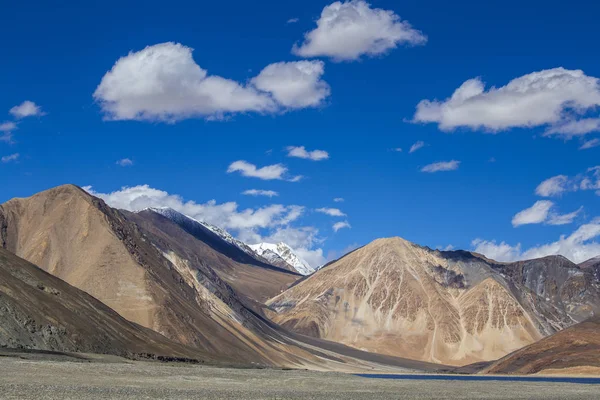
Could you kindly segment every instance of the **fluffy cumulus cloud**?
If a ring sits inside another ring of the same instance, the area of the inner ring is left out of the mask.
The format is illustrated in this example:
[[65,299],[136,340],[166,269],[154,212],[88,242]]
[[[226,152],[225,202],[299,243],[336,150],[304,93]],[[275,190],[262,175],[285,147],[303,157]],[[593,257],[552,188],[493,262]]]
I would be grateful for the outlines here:
[[256,196],[274,197],[279,195],[278,192],[270,190],[249,189],[241,193],[244,195],[253,196],[258,197]]
[[14,153],[14,154],[3,156],[0,160],[3,163],[7,163],[17,161],[20,155],[19,153]]
[[588,133],[593,125],[577,117],[600,105],[600,82],[598,78],[587,76],[580,70],[568,70],[561,67],[532,73],[514,79],[502,87],[492,87],[486,90],[484,82],[479,78],[467,80],[447,100],[422,100],[418,105],[414,118],[414,122],[437,123],[442,130],[450,131],[460,127],[464,127],[495,132],[520,127],[549,126],[547,133],[568,135]]
[[426,144],[422,141],[416,141],[410,148],[409,153],[413,153],[426,146]]
[[539,184],[535,191],[536,194],[543,197],[550,197],[559,196],[567,192],[573,192],[581,190],[600,190],[600,166],[590,167],[586,172],[572,177],[565,175],[560,175],[549,178]]
[[268,113],[280,112],[287,109],[317,106],[329,93],[329,86],[320,79],[324,71],[321,61],[305,61],[273,64],[268,66],[247,85],[215,75],[210,75],[193,60],[191,48],[177,43],[168,42],[151,46],[136,52],[131,52],[117,61],[109,72],[104,75],[93,95],[108,120],[127,120],[174,121],[196,117],[218,119],[228,115],[247,112]]
[[424,166],[421,170],[421,172],[431,173],[443,171],[448,171],[457,170],[461,162],[456,160],[450,160],[452,161],[438,162],[434,163]]
[[336,208],[320,208],[315,210],[317,212],[331,216],[336,217],[343,217],[347,215],[340,210]]
[[579,120],[569,119],[565,120],[551,127],[545,132],[545,136],[558,135],[568,139],[577,136],[582,136],[591,132],[600,131],[600,118],[584,118]]
[[304,146],[287,146],[288,157],[293,157],[312,160],[315,161],[319,161],[329,159],[329,153],[323,150],[317,150],[307,151]]
[[239,160],[232,163],[228,168],[227,173],[239,172],[243,176],[256,178],[264,180],[287,180],[292,182],[296,182],[300,180],[302,176],[296,176],[289,178],[287,176],[288,168],[281,164],[277,164],[265,166],[260,168],[255,165],[243,160]]
[[333,225],[332,228],[336,234],[339,230],[344,229],[350,229],[351,227],[351,226],[348,221],[341,221],[343,222],[338,222]]
[[337,1],[324,8],[314,30],[305,33],[303,43],[293,46],[292,53],[304,57],[327,56],[336,61],[345,61],[356,60],[364,56],[375,56],[386,53],[400,45],[423,45],[427,40],[425,35],[411,26],[408,22],[402,20],[393,11],[374,8],[367,2],[360,0],[353,0],[344,2]]
[[200,221],[204,221],[230,231],[241,240],[253,244],[263,242],[273,242],[284,241],[305,258],[313,266],[321,265],[324,260],[323,251],[318,247],[322,242],[315,227],[293,226],[304,214],[304,207],[296,205],[285,206],[278,204],[274,204],[259,208],[240,209],[239,205],[235,202],[218,203],[214,200],[203,203],[198,203],[194,201],[185,201],[181,196],[147,186],[146,184],[133,187],[126,187],[110,193],[103,193],[97,192],[90,186],[84,188],[89,193],[102,199],[112,207],[133,211],[139,211],[149,207],[169,207]]
[[12,107],[9,111],[15,118],[19,119],[27,117],[40,116],[44,115],[44,113],[40,107],[31,101],[27,100],[19,105]]
[[123,167],[132,166],[134,163],[131,159],[127,158],[123,158],[125,159],[121,159],[116,162],[116,165],[122,166]]
[[324,72],[324,63],[320,61],[300,61],[296,62],[283,62],[271,64],[263,69],[251,82],[255,87],[262,91],[270,93],[276,102],[283,106],[291,109],[311,107],[319,106],[330,94],[330,88],[328,84],[321,79]]
[[579,208],[578,210],[567,214],[559,214],[554,211],[555,206],[552,201],[544,200],[535,202],[534,205],[517,213],[512,220],[512,225],[515,227],[528,224],[536,224],[545,223],[551,225],[564,225],[572,223],[575,218],[579,215],[583,208]]
[[478,239],[474,240],[472,244],[474,251],[483,254],[492,259],[499,261],[513,261],[537,258],[552,255],[561,255],[576,263],[580,263],[584,261],[600,254],[600,244],[596,240],[600,235],[600,218],[595,218],[590,222],[581,226],[574,232],[568,236],[564,235],[560,237],[557,241],[543,245],[535,246],[523,251],[520,243],[513,246],[503,242],[489,241]]

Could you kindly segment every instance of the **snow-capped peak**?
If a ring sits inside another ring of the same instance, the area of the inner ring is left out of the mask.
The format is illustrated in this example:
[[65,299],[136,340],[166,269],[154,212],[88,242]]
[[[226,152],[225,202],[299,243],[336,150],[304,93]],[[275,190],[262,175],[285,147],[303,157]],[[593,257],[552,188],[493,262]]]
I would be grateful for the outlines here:
[[223,229],[203,221],[197,220],[173,209],[168,207],[162,207],[160,208],[150,208],[148,209],[162,215],[176,223],[180,224],[186,221],[191,221],[203,226],[214,233],[225,241],[237,247],[254,258],[257,254],[245,243],[233,237],[230,233]]
[[259,255],[270,261],[273,257],[278,256],[294,268],[299,273],[303,275],[308,275],[316,271],[308,263],[295,253],[291,247],[284,243],[282,242],[276,244],[268,243],[261,243],[254,245],[249,245],[250,248]]

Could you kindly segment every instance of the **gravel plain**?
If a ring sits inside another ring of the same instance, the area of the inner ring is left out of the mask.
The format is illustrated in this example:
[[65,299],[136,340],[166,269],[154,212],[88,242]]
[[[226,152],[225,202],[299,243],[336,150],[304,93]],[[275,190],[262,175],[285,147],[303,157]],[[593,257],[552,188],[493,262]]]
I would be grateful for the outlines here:
[[600,385],[593,385],[535,382],[480,382],[368,379],[348,374],[325,372],[286,370],[221,368],[195,365],[170,364],[154,362],[125,362],[118,360],[106,360],[98,362],[43,360],[0,357],[0,399],[240,399],[446,399],[450,398],[465,399],[581,399],[598,398]]

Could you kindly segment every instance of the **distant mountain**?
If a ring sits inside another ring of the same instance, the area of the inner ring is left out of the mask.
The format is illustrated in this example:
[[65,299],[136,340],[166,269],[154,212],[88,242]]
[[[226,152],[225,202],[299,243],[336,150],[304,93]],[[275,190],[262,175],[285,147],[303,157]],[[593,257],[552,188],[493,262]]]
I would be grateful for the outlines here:
[[276,244],[266,243],[262,243],[248,246],[256,253],[268,260],[272,260],[276,263],[280,258],[288,264],[292,266],[297,272],[303,275],[308,275],[314,272],[315,268],[311,267],[308,263],[295,253],[291,247],[284,243],[282,242]]
[[[152,208],[146,209],[162,215],[176,223],[192,235],[201,236],[202,240],[222,251],[226,252],[230,256],[240,262],[269,264],[293,272],[298,272],[293,267],[280,257],[274,254],[266,257],[256,252],[247,244],[235,238],[225,230],[209,223],[192,218],[171,208],[166,207],[164,208]],[[238,252],[224,244],[228,244],[244,253]],[[215,236],[217,236],[212,238],[210,233]]]
[[595,317],[559,332],[522,349],[516,351],[493,363],[482,371],[487,373],[502,374],[532,374],[536,373],[562,375],[600,375],[600,317]]
[[596,279],[600,282],[600,256],[597,256],[579,264],[579,267],[584,270],[589,271],[594,275]]
[[88,294],[70,285],[0,247],[0,347],[33,349],[66,352],[80,352],[110,354],[133,358],[148,354],[171,357],[181,357],[208,360],[213,359],[207,353],[178,344],[153,331],[128,321],[107,306]]
[[498,263],[476,254],[464,251],[442,252],[419,246],[399,238],[377,240],[329,264],[269,301],[270,317],[279,324],[296,332],[345,344],[368,351],[431,362],[459,365],[494,360],[600,312],[600,287],[591,274],[561,256],[516,263]]

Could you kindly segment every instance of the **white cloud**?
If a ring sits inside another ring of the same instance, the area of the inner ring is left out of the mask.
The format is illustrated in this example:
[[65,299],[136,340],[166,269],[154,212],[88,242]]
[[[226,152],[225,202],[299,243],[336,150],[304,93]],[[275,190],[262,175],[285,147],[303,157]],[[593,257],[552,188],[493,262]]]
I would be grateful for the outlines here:
[[316,21],[317,27],[304,35],[304,43],[293,46],[292,53],[304,57],[328,56],[337,61],[347,61],[359,59],[362,55],[374,56],[386,53],[400,45],[422,45],[428,40],[420,31],[416,30],[407,22],[402,20],[393,11],[371,8],[369,3],[361,0],[354,0],[343,2],[337,1],[325,7],[322,11],[320,18]]
[[20,157],[19,153],[16,153],[11,155],[5,156],[2,157],[1,160],[2,163],[6,163],[10,162],[15,161]]
[[10,132],[16,129],[17,129],[17,125],[13,122],[9,121],[7,121],[0,124],[0,132]]
[[251,82],[255,87],[262,91],[271,93],[276,102],[285,107],[292,109],[319,106],[330,94],[330,86],[324,81],[320,79],[324,73],[324,63],[321,61],[299,61],[297,62],[281,62],[272,64],[263,69],[258,76],[252,79]]
[[19,105],[12,107],[9,111],[15,118],[19,119],[27,117],[36,116],[42,116],[45,114],[38,105],[31,101],[26,100]]
[[345,200],[344,198],[338,197],[339,198],[334,198],[333,201],[337,203],[342,202],[346,201]]
[[527,209],[521,211],[514,216],[512,220],[512,225],[515,227],[527,224],[536,224],[544,222],[548,217],[550,210],[554,205],[554,203],[550,201],[537,201],[533,206]]
[[204,203],[197,203],[193,201],[186,201],[180,196],[143,185],[133,187],[125,187],[120,190],[109,193],[99,193],[93,190],[91,186],[83,187],[89,193],[102,199],[112,207],[133,211],[139,211],[149,207],[169,207],[198,220],[207,222],[232,232],[237,238],[250,244],[283,241],[289,245],[312,266],[321,265],[324,261],[322,249],[315,247],[322,243],[316,228],[308,226],[295,227],[290,225],[299,220],[304,213],[304,207],[296,205],[287,206],[275,204],[255,209],[250,208],[241,210],[236,202],[230,202],[218,204],[214,199]]
[[537,201],[532,207],[531,207],[521,211],[514,216],[512,220],[512,225],[515,227],[528,224],[535,224],[546,223],[550,225],[563,225],[572,223],[573,221],[583,209],[582,207],[572,213],[564,214],[559,214],[552,210],[555,206],[552,201],[545,200]]
[[421,173],[422,172],[432,173],[442,171],[450,171],[459,169],[460,161],[454,160],[451,161],[443,162],[438,162],[427,165],[421,169]]
[[403,149],[399,147],[395,148],[393,148],[390,150],[397,152],[403,152]]
[[279,195],[276,191],[268,190],[250,189],[243,192],[242,193],[243,195],[256,196],[274,197]]
[[8,121],[6,122],[0,123],[0,132],[4,132],[3,133],[0,137],[0,141],[8,142],[12,142],[12,131],[16,129],[17,129],[17,125],[13,122]]
[[548,179],[539,184],[535,191],[537,195],[544,197],[550,197],[554,196],[559,195],[568,190],[568,187],[567,187],[569,180],[568,176],[563,175],[559,175]]
[[580,147],[579,149],[581,150],[590,149],[595,147],[600,146],[600,139],[596,138],[589,140],[584,142]]
[[483,129],[494,132],[517,127],[554,126],[564,126],[566,121],[575,121],[577,116],[600,105],[600,82],[598,78],[586,76],[581,70],[568,70],[561,67],[528,74],[512,80],[507,85],[498,88],[492,87],[486,91],[485,85],[480,78],[471,79],[465,82],[455,91],[451,97],[443,101],[433,100],[423,100],[418,104],[414,118],[415,122],[438,123],[441,130],[449,131],[461,127],[467,127],[473,129]]
[[425,147],[426,144],[422,141],[416,141],[410,148],[409,153],[413,153],[424,147]]
[[550,213],[549,218],[547,222],[550,225],[562,225],[571,224],[574,220],[581,212],[583,210],[583,206],[575,211],[567,214],[560,214]]
[[537,258],[552,255],[561,255],[576,263],[580,263],[584,261],[600,254],[600,243],[594,240],[600,235],[600,218],[596,218],[589,223],[582,225],[574,232],[568,236],[562,236],[556,241],[551,243],[533,247],[523,252],[521,250],[521,244],[512,246],[504,242],[498,244],[494,241],[487,241],[479,239],[474,240],[472,244],[476,252],[481,253],[492,259],[499,261],[513,261]]
[[512,246],[504,242],[498,244],[495,240],[489,241],[478,239],[472,240],[472,245],[476,253],[480,253],[493,260],[504,262],[516,261],[521,259],[521,245]]
[[555,176],[548,179],[539,184],[535,191],[537,195],[544,197],[550,197],[562,195],[564,193],[569,192],[573,192],[581,190],[596,190],[600,189],[600,166],[590,168],[584,173],[579,174],[573,177],[562,175]]
[[328,159],[329,155],[327,151],[319,150],[307,151],[304,146],[288,146],[287,149],[288,153],[288,157],[293,157],[305,159],[309,159],[314,161],[318,161]]
[[125,159],[118,160],[116,163],[116,165],[123,166],[121,167],[131,166],[134,164],[132,160],[128,158],[123,158]]
[[287,24],[291,24],[299,22],[299,18],[291,18],[287,20]]
[[192,56],[192,49],[177,43],[169,42],[146,47],[142,51],[132,52],[117,61],[109,72],[105,74],[93,95],[101,107],[107,120],[140,120],[172,122],[188,118],[199,117],[211,119],[218,119],[231,114],[248,112],[267,113],[279,112],[291,108],[299,108],[317,105],[323,98],[329,95],[329,86],[319,78],[323,73],[323,64],[318,61],[304,61],[293,63],[278,63],[267,66],[260,75],[250,81],[262,85],[263,91],[251,83],[246,85],[232,80],[209,74],[196,63]]
[[572,119],[563,121],[556,125],[551,127],[545,132],[544,136],[558,135],[569,139],[575,136],[582,136],[592,132],[600,130],[600,118],[583,118],[585,119],[575,120]]
[[[259,168],[255,165],[242,160],[239,160],[232,163],[228,168],[227,173],[240,172],[242,176],[258,178],[264,180],[284,180],[288,170],[286,167],[281,164],[270,165]],[[293,182],[296,182],[300,180],[302,176],[296,176],[286,180]]]
[[337,217],[343,217],[347,215],[340,210],[336,208],[320,208],[315,210],[317,212],[325,214],[330,216]]
[[336,234],[339,230],[347,228],[350,229],[351,227],[351,226],[348,221],[344,221],[342,222],[338,222],[333,225],[332,228]]

